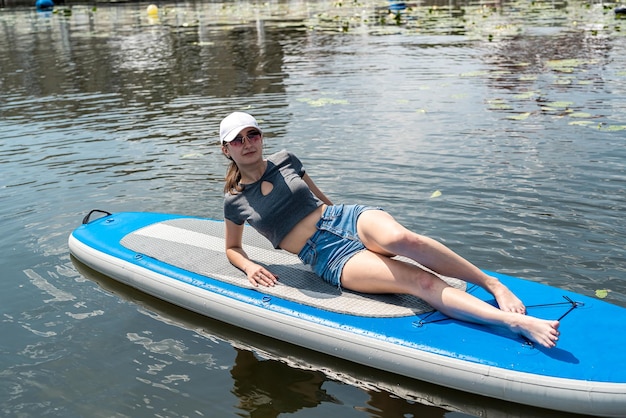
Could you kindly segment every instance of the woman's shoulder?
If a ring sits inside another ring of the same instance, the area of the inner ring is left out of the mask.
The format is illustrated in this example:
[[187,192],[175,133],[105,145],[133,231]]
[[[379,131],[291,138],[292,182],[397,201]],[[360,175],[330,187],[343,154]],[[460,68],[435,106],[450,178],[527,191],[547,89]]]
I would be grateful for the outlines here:
[[268,160],[276,161],[278,160],[282,160],[288,158],[294,154],[285,149],[283,149],[279,151],[272,154],[268,157]]
[[284,149],[269,156],[267,159],[279,167],[282,163],[293,162],[298,162],[300,161],[296,155],[290,151]]
[[224,203],[227,204],[231,204],[241,198],[241,192],[234,190],[231,191],[224,194]]

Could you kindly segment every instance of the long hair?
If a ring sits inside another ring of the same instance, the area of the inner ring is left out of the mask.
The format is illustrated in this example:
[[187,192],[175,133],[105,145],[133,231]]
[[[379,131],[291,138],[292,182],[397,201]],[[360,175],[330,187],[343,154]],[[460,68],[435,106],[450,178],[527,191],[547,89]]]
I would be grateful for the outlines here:
[[244,190],[240,183],[241,179],[241,174],[239,168],[235,162],[231,160],[231,161],[226,173],[225,180],[224,193],[231,194],[236,194]]

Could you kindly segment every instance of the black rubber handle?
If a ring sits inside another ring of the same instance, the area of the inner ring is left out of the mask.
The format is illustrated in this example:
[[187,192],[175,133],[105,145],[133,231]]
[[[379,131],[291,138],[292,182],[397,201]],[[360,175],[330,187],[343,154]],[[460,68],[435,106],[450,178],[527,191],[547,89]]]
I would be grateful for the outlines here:
[[90,222],[90,218],[92,214],[97,213],[101,213],[107,215],[105,216],[109,216],[112,214],[108,212],[103,210],[95,209],[93,210],[92,210],[83,218],[82,223],[82,224],[86,224]]

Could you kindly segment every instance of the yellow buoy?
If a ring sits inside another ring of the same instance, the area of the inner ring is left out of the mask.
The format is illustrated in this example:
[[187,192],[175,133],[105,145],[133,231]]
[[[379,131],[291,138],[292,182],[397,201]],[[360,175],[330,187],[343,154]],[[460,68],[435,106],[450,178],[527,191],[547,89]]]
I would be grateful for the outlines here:
[[153,4],[151,4],[147,7],[146,11],[149,16],[154,17],[158,15],[158,11],[159,11],[157,6]]

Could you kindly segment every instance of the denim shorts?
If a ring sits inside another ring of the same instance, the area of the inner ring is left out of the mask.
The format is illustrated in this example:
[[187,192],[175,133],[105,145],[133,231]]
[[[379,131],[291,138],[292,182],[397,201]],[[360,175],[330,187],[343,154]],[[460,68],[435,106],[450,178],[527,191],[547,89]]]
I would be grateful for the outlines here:
[[357,231],[357,220],[361,213],[367,210],[380,210],[380,208],[360,205],[338,205],[327,207],[317,225],[317,231],[307,241],[298,256],[303,263],[312,267],[313,271],[327,282],[339,288],[342,271],[348,260],[353,256],[366,248],[358,236]]

